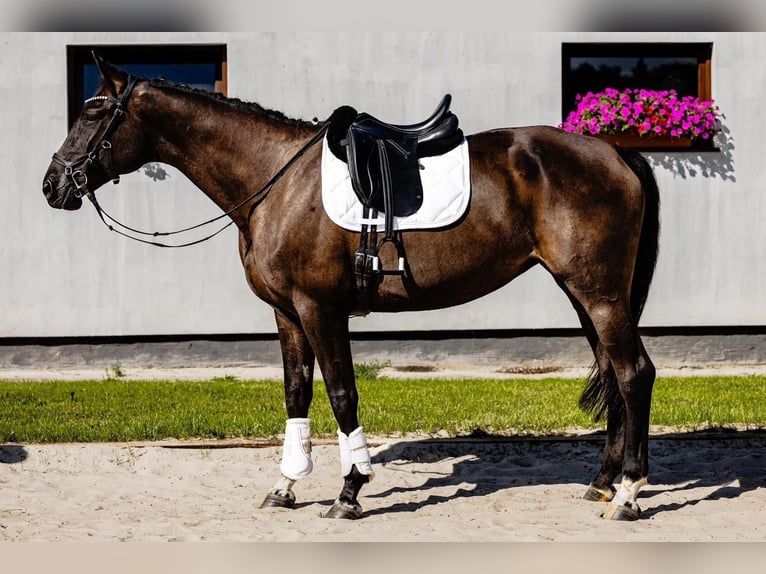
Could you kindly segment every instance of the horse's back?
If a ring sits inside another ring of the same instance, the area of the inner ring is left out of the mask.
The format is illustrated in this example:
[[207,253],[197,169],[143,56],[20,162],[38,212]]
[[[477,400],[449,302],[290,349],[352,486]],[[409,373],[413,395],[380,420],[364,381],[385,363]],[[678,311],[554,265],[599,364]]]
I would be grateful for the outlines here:
[[499,174],[527,206],[552,202],[562,207],[579,208],[590,210],[594,204],[607,204],[632,211],[643,202],[641,183],[635,173],[625,162],[612,144],[591,136],[570,133],[550,126],[530,126],[499,129],[474,134],[468,137],[474,171],[480,174],[493,173]]
[[468,136],[471,152],[479,157],[496,156],[504,148],[513,167],[536,164],[549,170],[557,167],[561,170],[576,169],[584,173],[597,168],[616,174],[622,172],[626,166],[622,161],[614,145],[596,137],[567,132],[551,126],[540,125],[536,126],[512,127],[479,132]]

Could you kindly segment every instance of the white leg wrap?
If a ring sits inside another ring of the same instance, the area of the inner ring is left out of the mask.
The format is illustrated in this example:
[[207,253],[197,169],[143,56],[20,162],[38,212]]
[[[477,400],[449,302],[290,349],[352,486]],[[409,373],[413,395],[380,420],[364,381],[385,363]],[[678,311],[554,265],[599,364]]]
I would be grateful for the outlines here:
[[374,472],[372,468],[366,437],[361,426],[360,426],[348,435],[346,435],[338,429],[338,434],[340,453],[341,469],[341,473],[343,477],[347,476],[351,471],[354,464],[356,465],[359,472],[364,475],[370,476],[371,480],[374,476]]
[[623,478],[619,488],[611,503],[613,506],[620,506],[627,503],[631,505],[635,504],[639,490],[648,483],[647,478],[642,478],[634,482],[627,479]]
[[310,418],[293,418],[287,420],[280,470],[285,477],[294,481],[308,476],[314,467],[311,458],[311,447]]

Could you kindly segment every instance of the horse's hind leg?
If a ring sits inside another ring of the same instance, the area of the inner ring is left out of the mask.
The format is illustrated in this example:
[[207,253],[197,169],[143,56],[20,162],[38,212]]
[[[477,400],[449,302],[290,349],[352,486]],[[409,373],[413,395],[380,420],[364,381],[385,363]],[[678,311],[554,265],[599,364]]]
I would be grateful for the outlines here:
[[601,471],[594,481],[598,484],[613,480],[619,458],[619,450],[622,450],[622,481],[604,516],[609,519],[634,520],[640,517],[640,509],[636,502],[639,489],[648,482],[648,446],[650,413],[652,389],[655,378],[655,368],[644,348],[627,304],[602,300],[588,309],[601,343],[612,367],[617,386],[624,403],[624,412],[620,414],[617,402],[612,400],[608,422],[611,426],[607,445],[611,440],[611,448],[607,451]]
[[[614,497],[616,490],[613,484],[616,477],[621,472],[624,456],[624,433],[625,429],[624,404],[620,396],[618,405],[616,400],[605,399],[608,405],[605,415],[607,420],[606,435],[602,464],[598,473],[592,481],[583,497],[587,500],[599,502],[610,502]],[[609,396],[611,387],[615,384],[615,374],[608,357],[600,341],[594,350],[597,364],[597,371],[593,376],[599,378],[592,383],[601,387],[600,391]]]
[[586,293],[573,291],[572,295],[577,299],[586,313],[598,338],[596,353],[599,364],[599,374],[604,376],[602,383],[606,385],[616,385],[619,396],[611,389],[617,399],[607,400],[608,414],[607,442],[602,468],[590,487],[604,492],[606,500],[611,493],[611,484],[617,474],[622,471],[622,481],[604,516],[609,519],[634,520],[640,517],[640,509],[636,502],[639,489],[646,484],[648,475],[648,444],[651,397],[655,374],[655,369],[643,346],[627,302],[618,297],[608,297],[594,292]]
[[619,433],[617,444],[621,443],[623,452],[622,479],[620,487],[605,513],[604,518],[620,520],[634,520],[640,518],[640,509],[636,501],[638,491],[648,482],[648,450],[651,398],[656,372],[634,326],[630,335],[621,343],[614,344],[607,350],[614,369],[620,393],[624,400],[624,413],[615,414],[616,419],[615,430]]
[[313,376],[315,355],[301,326],[297,321],[278,311],[275,313],[283,359],[285,400],[288,418],[280,468],[282,476],[266,496],[260,508],[275,507],[292,508],[296,502],[292,488],[296,481],[309,475],[312,469],[309,409],[313,396]]
[[587,392],[581,399],[581,406],[588,411],[597,411],[597,418],[600,419],[604,410],[607,420],[606,441],[602,464],[599,472],[589,486],[583,498],[587,500],[599,502],[608,502],[612,500],[616,491],[613,485],[614,480],[621,471],[623,462],[624,436],[624,411],[622,398],[618,396],[620,405],[615,405],[614,399],[609,407],[610,387],[615,381],[614,370],[592,322],[582,304],[572,293],[564,282],[556,281],[569,298],[578,316],[595,358],[594,369],[589,379]]

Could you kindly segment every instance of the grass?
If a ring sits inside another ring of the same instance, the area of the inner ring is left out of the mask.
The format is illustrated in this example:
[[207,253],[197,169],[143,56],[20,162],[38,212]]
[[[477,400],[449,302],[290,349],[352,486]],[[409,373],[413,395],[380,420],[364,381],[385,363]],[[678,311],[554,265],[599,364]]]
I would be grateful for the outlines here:
[[373,361],[369,362],[364,362],[354,363],[354,371],[356,380],[366,380],[377,379],[384,368],[391,366],[390,361],[380,362],[382,361]]
[[106,380],[115,380],[124,377],[126,374],[120,362],[114,362],[109,368],[105,369],[104,378]]
[[[115,442],[141,440],[242,437],[273,438],[284,432],[285,417],[282,381],[240,381],[230,376],[205,382],[172,381],[132,382],[110,377],[100,381],[60,382],[0,382],[0,442],[46,443],[55,442]],[[389,379],[372,372],[358,381],[360,400],[359,417],[369,435],[395,435],[411,433],[459,435],[476,431],[498,434],[556,434],[572,427],[602,429],[576,406],[584,381],[570,379],[508,380],[471,379],[467,380]],[[652,424],[687,429],[746,425],[750,428],[766,428],[766,376],[659,378],[654,389]],[[322,382],[317,384],[311,414],[313,436],[334,436],[337,429]]]

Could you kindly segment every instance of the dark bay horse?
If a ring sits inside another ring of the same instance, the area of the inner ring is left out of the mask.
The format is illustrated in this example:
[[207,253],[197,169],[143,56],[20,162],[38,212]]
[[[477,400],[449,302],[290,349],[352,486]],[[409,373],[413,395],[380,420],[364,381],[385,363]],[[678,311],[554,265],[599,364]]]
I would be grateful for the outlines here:
[[[51,207],[75,210],[102,185],[149,162],[163,162],[178,168],[228,215],[239,230],[239,250],[248,283],[256,295],[274,308],[283,359],[287,423],[279,478],[263,505],[291,507],[294,503],[293,484],[312,470],[309,411],[315,359],[320,367],[337,423],[343,487],[327,517],[358,518],[362,513],[357,494],[373,475],[366,439],[357,417],[358,398],[348,334],[354,287],[353,262],[360,236],[330,222],[321,201],[320,165],[321,145],[306,147],[323,125],[289,119],[279,112],[159,80],[136,79],[95,56],[104,79],[94,98],[89,99],[44,176],[43,191]],[[572,303],[595,356],[594,370],[581,399],[581,406],[607,421],[603,464],[586,492],[585,499],[609,502],[605,518],[638,520],[637,492],[647,482],[650,403],[656,371],[636,330],[656,264],[659,228],[659,193],[651,168],[639,153],[549,127],[521,127],[480,132],[466,137],[470,152],[471,194],[468,211],[458,223],[442,230],[403,232],[408,267],[403,276],[386,277],[371,299],[372,312],[414,311],[455,306],[493,292],[536,264],[544,266]],[[394,268],[393,253],[381,253],[384,264]],[[612,484],[619,473],[623,476],[618,490]]]

